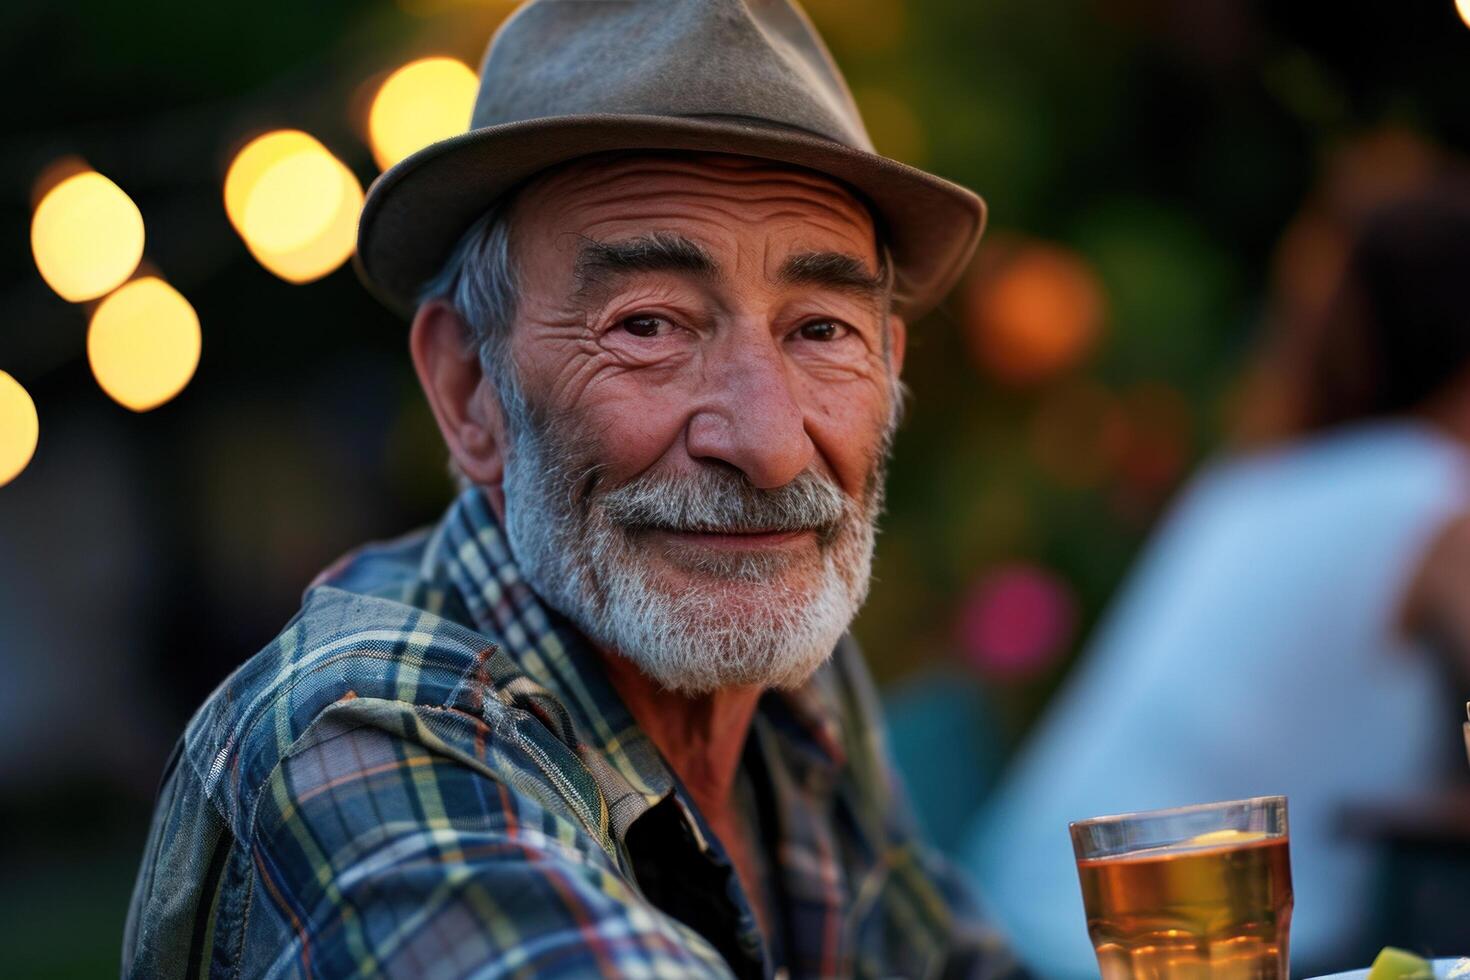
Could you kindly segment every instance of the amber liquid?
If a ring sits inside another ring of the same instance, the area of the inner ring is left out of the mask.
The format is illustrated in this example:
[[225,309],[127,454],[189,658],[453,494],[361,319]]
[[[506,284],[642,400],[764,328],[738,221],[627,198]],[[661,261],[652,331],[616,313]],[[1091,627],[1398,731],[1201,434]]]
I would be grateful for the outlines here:
[[1293,905],[1287,837],[1274,837],[1228,846],[1200,847],[1174,846],[1077,862],[1090,933],[1104,980],[1288,980],[1288,929]]

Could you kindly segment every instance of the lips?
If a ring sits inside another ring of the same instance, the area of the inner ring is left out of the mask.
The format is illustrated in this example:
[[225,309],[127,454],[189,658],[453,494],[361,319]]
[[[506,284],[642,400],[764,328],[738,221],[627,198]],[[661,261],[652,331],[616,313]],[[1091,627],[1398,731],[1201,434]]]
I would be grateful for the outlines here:
[[640,525],[630,525],[629,530],[657,533],[687,535],[716,535],[729,536],[810,533],[820,533],[823,528],[814,526],[798,526],[774,525],[729,527],[687,526],[648,523]]
[[784,530],[776,529],[728,531],[719,531],[660,529],[660,533],[681,541],[716,547],[770,547],[798,541],[816,532],[811,529]]
[[801,529],[785,529],[770,527],[772,528],[761,528],[730,530],[702,530],[698,529],[678,530],[674,533],[709,534],[716,534],[730,536],[755,536],[786,533],[800,533]]

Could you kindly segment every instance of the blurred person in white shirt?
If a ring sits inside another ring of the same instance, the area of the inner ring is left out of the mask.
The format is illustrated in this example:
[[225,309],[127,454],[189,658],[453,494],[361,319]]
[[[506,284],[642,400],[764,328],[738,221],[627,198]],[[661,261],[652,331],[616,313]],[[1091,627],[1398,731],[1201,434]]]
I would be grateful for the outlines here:
[[1311,320],[1289,324],[1288,399],[1272,445],[1230,455],[1204,470],[1179,496],[1084,653],[970,831],[965,855],[1022,957],[1043,977],[1097,976],[1066,823],[1096,815],[1271,794],[1288,795],[1296,902],[1291,935],[1293,963],[1322,970],[1357,965],[1372,903],[1373,857],[1368,845],[1342,837],[1338,818],[1349,801],[1411,798],[1440,786],[1457,736],[1450,676],[1470,659],[1470,302],[1470,183],[1457,176],[1380,207],[1362,222],[1331,303]]

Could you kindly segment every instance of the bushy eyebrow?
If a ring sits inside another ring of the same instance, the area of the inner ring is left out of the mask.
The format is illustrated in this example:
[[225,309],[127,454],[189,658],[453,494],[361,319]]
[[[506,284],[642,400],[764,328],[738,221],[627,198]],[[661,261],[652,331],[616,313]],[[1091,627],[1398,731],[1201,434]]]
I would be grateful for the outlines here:
[[[573,265],[578,299],[590,303],[608,295],[624,277],[638,273],[673,272],[705,279],[716,279],[720,273],[718,265],[706,249],[695,241],[675,233],[655,232],[648,235],[608,242],[585,239],[579,249]],[[810,251],[792,254],[781,265],[775,278],[783,285],[809,286],[846,293],[875,306],[882,305],[890,286],[886,273],[871,273],[862,259],[848,254],[831,251]]]
[[580,247],[574,263],[574,275],[577,282],[577,295],[585,299],[606,292],[627,275],[644,272],[673,272],[693,275],[702,278],[712,278],[719,272],[715,261],[701,245],[683,236],[661,232],[612,242],[586,240]]
[[862,260],[851,255],[827,250],[794,254],[786,259],[778,273],[778,282],[789,285],[808,285],[847,293],[876,304],[885,296],[888,288],[887,277],[882,273],[871,273]]

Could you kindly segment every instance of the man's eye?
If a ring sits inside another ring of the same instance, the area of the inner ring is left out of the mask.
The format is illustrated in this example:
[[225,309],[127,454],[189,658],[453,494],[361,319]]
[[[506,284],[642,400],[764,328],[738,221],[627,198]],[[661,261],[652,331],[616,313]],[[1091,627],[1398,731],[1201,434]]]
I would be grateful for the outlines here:
[[623,319],[620,323],[621,327],[632,335],[643,338],[649,338],[657,336],[663,329],[669,327],[669,322],[661,317],[646,315],[638,315]]
[[802,339],[821,342],[836,340],[844,336],[847,329],[845,325],[833,320],[815,320],[802,325],[799,329]]

